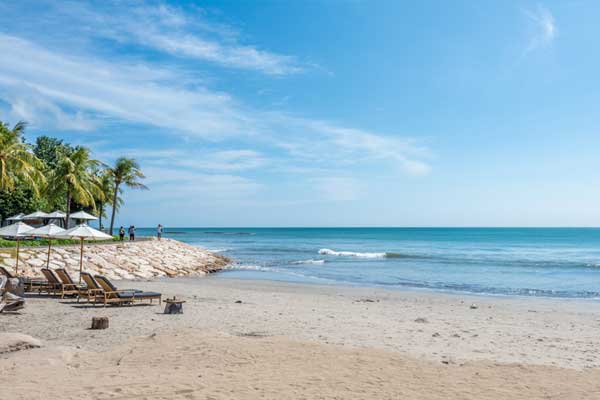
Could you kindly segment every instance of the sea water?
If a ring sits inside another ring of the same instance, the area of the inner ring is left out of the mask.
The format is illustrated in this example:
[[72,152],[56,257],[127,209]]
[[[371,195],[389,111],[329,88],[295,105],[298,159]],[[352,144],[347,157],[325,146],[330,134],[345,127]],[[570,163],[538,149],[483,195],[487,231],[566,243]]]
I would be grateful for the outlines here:
[[[176,228],[166,227],[164,236],[218,252],[233,259],[234,263],[220,276],[247,279],[259,279],[330,284],[426,289],[484,294],[585,298],[600,298],[600,229],[572,228],[226,228]],[[138,229],[140,235],[152,235],[153,229]]]

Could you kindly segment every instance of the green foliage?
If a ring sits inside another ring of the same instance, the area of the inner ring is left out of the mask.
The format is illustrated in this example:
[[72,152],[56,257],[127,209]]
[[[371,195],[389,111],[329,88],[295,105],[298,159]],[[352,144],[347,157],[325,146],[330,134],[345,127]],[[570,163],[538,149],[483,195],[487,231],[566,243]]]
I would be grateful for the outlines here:
[[[20,240],[20,247],[31,247],[48,246],[48,240],[44,239],[37,240]],[[52,239],[52,246],[57,245],[80,245],[80,240],[76,239]],[[16,247],[16,241],[10,240],[0,239],[0,248],[11,248]],[[93,243],[105,243],[114,241],[118,241],[118,236],[112,240],[108,240],[96,241]]]
[[43,173],[43,162],[36,157],[30,150],[30,146],[25,143],[22,136],[24,134],[26,123],[22,122],[17,123],[11,130],[8,124],[0,122],[0,190],[5,190],[12,191],[18,186],[24,186],[32,189],[35,194],[38,195],[41,187],[45,181]]
[[60,154],[58,160],[56,167],[49,172],[47,191],[50,198],[57,200],[58,197],[65,194],[67,218],[70,213],[71,202],[72,200],[81,205],[91,207],[94,211],[96,206],[94,195],[99,195],[100,191],[93,173],[101,164],[100,162],[91,158],[90,150],[84,147],[79,147],[69,154]]
[[23,138],[26,122],[19,122],[11,128],[0,120],[0,217],[5,218],[21,212],[28,213],[36,210],[53,211],[57,209],[66,211],[68,217],[73,207],[100,214],[100,222],[106,217],[106,205],[112,205],[111,230],[116,212],[122,206],[123,201],[120,195],[123,187],[148,189],[139,181],[145,178],[136,160],[123,157],[117,159],[114,167],[108,168],[100,162],[92,158],[90,150],[79,146],[74,147],[60,139],[44,136],[38,137],[34,146],[27,145]]
[[109,168],[108,171],[112,176],[114,183],[114,187],[110,228],[109,232],[113,233],[115,215],[118,207],[118,196],[121,192],[123,185],[130,188],[147,190],[149,188],[140,182],[146,177],[142,172],[139,164],[135,159],[123,157],[121,157],[116,160],[114,167]]
[[43,200],[35,198],[33,190],[23,187],[18,187],[11,191],[5,190],[0,190],[0,219],[4,220],[9,217],[21,213],[27,214],[44,208]]
[[33,149],[34,154],[41,160],[44,162],[47,171],[50,171],[56,168],[59,160],[61,156],[70,154],[75,150],[71,145],[63,143],[63,140],[46,136],[41,136],[36,139],[36,143]]

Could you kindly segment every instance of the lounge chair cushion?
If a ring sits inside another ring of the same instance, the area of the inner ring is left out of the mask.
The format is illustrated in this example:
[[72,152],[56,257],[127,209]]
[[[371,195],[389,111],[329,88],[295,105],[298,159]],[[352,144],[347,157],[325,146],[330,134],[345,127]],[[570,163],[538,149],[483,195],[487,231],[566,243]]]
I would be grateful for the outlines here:
[[141,298],[148,298],[159,297],[162,295],[159,293],[154,292],[132,291],[128,291],[126,292],[122,292],[118,293],[118,297],[121,298],[128,298],[135,297],[136,299]]

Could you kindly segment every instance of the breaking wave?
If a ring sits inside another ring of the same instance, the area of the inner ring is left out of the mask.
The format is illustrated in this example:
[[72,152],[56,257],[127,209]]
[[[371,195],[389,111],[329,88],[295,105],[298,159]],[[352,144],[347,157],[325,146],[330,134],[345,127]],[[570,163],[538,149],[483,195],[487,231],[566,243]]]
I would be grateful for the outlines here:
[[322,260],[308,259],[308,260],[293,261],[290,263],[296,265],[303,264],[323,264],[327,261],[326,260]]
[[323,248],[317,252],[322,255],[341,256],[363,258],[370,258],[374,259],[379,258],[384,258],[388,257],[388,254],[394,254],[396,253],[376,252],[362,252],[340,251],[336,251],[331,249]]

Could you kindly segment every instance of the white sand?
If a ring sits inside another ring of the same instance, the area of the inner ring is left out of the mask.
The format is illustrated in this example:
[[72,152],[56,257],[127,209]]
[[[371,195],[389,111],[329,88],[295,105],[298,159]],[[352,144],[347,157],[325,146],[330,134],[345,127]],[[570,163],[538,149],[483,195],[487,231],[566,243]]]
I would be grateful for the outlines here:
[[[111,308],[89,307],[72,302],[43,298],[29,298],[27,308],[19,315],[0,315],[0,332],[18,332],[41,339],[46,347],[0,356],[0,387],[13,384],[10,398],[39,398],[46,389],[56,398],[76,398],[87,390],[96,398],[218,398],[453,398],[468,399],[549,398],[600,399],[600,348],[597,337],[600,326],[600,304],[596,301],[489,297],[305,285],[270,282],[234,280],[213,276],[205,278],[181,278],[148,282],[120,282],[118,286],[143,288],[186,299],[184,315],[164,315],[160,306]],[[111,327],[104,331],[88,331],[92,316],[109,316]],[[69,396],[60,392],[61,383],[70,387]],[[116,359],[124,356],[128,363],[116,365]],[[42,391],[41,384],[51,386]]]

